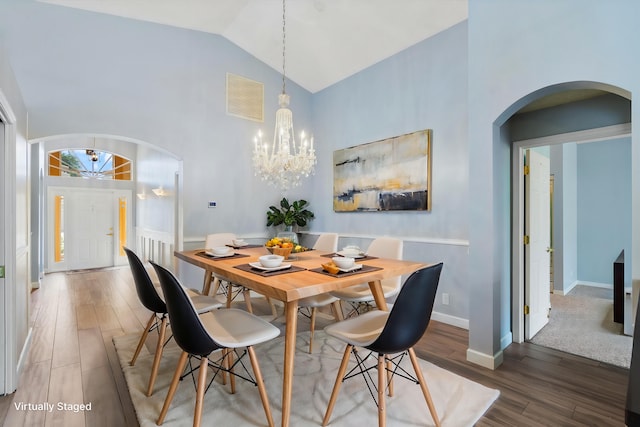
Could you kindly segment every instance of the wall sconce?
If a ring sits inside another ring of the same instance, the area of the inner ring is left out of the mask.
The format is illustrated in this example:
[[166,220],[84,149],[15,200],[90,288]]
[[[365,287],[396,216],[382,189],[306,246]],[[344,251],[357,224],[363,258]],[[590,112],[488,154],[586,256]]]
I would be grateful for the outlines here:
[[158,187],[160,188],[156,188],[152,189],[152,191],[156,196],[161,197],[165,197],[169,195],[169,193],[168,192],[164,190],[162,186]]

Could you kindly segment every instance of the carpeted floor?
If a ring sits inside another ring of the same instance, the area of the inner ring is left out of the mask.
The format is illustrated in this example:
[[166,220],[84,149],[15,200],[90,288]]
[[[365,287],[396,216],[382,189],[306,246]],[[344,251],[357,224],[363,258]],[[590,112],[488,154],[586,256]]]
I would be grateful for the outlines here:
[[[323,332],[317,332],[314,341],[314,354],[310,355],[306,352],[308,336],[308,332],[298,335],[291,420],[291,426],[320,426],[323,418],[344,347],[340,342],[327,337]],[[424,375],[429,387],[443,427],[455,427],[472,426],[486,411],[498,397],[500,391],[488,388],[421,360]],[[128,365],[138,340],[139,335],[125,335],[113,339],[141,427],[152,427],[162,406],[180,351],[172,341],[165,349],[154,394],[149,399],[144,395],[153,357],[144,348],[134,368]],[[203,423],[224,427],[257,426],[267,425],[256,387],[244,381],[238,381],[236,394],[230,394],[229,387],[215,382],[205,396]],[[377,410],[361,377],[346,381],[343,385],[332,418],[331,426],[377,425]],[[434,425],[418,385],[401,378],[395,378],[395,395],[387,400],[387,426],[401,426]],[[256,347],[270,402],[275,424],[280,425],[281,411],[283,336]],[[186,378],[180,385],[163,426],[192,426],[195,388],[191,378]],[[403,363],[404,369],[412,370],[408,357]]]
[[566,296],[551,294],[551,314],[549,323],[530,341],[536,344],[618,366],[628,368],[630,364],[633,337],[623,335],[623,325],[613,322],[612,290],[610,289],[578,285]]

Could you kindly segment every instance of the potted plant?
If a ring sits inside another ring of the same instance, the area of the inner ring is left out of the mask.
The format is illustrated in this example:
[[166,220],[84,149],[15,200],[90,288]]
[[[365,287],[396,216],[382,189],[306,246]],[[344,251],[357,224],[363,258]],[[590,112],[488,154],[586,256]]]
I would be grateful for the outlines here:
[[[271,205],[266,213],[267,219],[267,226],[277,226],[283,224],[285,225],[285,232],[278,235],[281,237],[289,237],[294,243],[298,243],[297,234],[293,232],[293,226],[304,227],[308,222],[314,218],[314,214],[306,208],[309,204],[305,199],[297,200],[291,203],[284,197],[280,202],[280,207]],[[286,233],[287,236],[280,235]]]

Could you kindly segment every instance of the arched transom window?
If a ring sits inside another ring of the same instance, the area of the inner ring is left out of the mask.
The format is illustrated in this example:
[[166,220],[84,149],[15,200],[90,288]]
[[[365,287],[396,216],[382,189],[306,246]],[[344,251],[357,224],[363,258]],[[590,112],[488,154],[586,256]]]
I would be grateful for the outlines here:
[[49,163],[49,176],[57,176],[76,177],[88,179],[111,180],[131,180],[131,161],[128,159],[109,152],[92,149],[66,149],[64,150],[54,151],[50,152],[48,157]]

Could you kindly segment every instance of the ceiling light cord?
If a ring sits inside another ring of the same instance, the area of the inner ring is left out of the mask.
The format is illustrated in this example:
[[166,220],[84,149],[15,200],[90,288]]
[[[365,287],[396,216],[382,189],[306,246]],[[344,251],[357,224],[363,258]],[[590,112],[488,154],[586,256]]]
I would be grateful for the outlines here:
[[285,14],[286,10],[285,5],[285,0],[283,0],[282,26],[282,34],[283,32],[282,39],[282,67],[283,71],[282,76],[282,94],[285,94],[285,80],[286,70],[285,66],[286,64],[285,60],[286,44],[286,23]]

